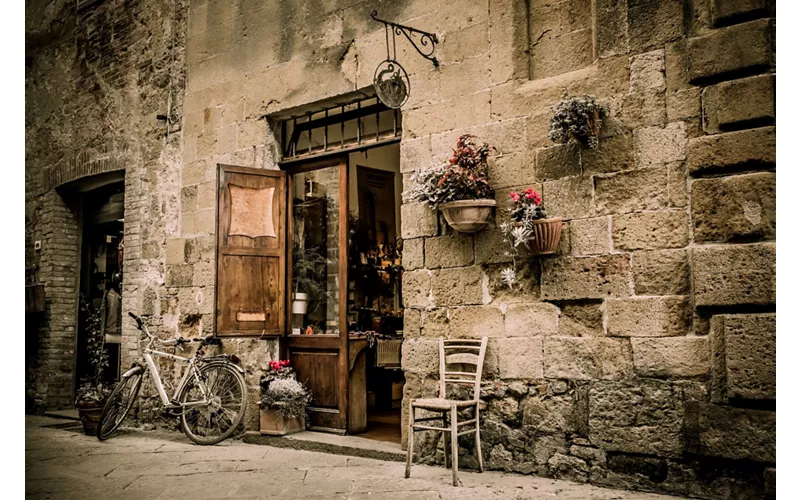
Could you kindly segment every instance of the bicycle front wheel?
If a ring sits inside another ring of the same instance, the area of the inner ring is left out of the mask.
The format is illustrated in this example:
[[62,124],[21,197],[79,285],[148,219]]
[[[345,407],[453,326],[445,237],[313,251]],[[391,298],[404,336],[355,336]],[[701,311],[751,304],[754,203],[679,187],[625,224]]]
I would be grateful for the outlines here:
[[106,440],[117,430],[127,415],[136,399],[141,385],[143,374],[143,369],[136,369],[124,377],[117,385],[107,401],[101,414],[97,429],[96,435],[99,440]]
[[201,445],[212,445],[220,442],[231,436],[243,419],[247,403],[247,393],[244,377],[231,363],[214,363],[200,367],[200,374],[207,391],[207,396],[203,397],[203,392],[196,378],[192,377],[184,387],[179,397],[179,401],[183,408],[180,419],[184,433],[194,442]]

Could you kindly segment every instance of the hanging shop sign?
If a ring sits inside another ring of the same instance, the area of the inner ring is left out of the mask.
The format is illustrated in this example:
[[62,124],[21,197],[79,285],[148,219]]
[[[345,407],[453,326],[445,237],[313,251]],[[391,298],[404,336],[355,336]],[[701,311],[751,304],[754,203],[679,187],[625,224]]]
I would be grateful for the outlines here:
[[433,63],[434,67],[438,67],[439,63],[434,54],[438,39],[435,34],[423,31],[410,27],[377,18],[377,11],[373,10],[371,14],[372,19],[384,24],[386,39],[387,58],[379,64],[375,71],[373,82],[378,97],[387,107],[395,109],[399,108],[407,102],[411,92],[410,82],[407,72],[397,60],[396,45],[396,38],[401,35],[405,36],[419,54]]

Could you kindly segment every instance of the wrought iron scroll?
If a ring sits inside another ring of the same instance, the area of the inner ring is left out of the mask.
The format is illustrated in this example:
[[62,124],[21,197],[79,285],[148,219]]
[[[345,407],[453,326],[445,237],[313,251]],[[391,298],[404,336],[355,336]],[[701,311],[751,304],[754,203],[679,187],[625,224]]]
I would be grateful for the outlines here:
[[[396,38],[401,35],[405,36],[419,54],[433,63],[434,67],[438,67],[439,63],[434,54],[438,39],[435,34],[427,32],[381,19],[377,17],[377,11],[373,9],[371,16],[373,20],[383,23],[385,31],[387,56],[385,60],[381,62],[375,70],[373,82],[379,99],[388,107],[396,109],[401,107],[408,100],[410,93],[410,82],[407,72],[397,60],[396,45]],[[390,31],[392,35],[390,43]]]

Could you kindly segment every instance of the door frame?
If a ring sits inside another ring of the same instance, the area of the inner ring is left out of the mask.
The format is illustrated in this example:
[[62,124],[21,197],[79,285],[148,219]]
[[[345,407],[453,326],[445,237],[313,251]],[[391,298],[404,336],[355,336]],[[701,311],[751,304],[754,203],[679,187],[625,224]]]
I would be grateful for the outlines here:
[[[338,349],[337,372],[339,379],[337,390],[338,412],[339,416],[336,420],[336,427],[309,426],[310,429],[345,434],[349,421],[349,353],[348,308],[347,303],[349,279],[348,265],[349,261],[348,243],[349,219],[349,157],[347,153],[342,153],[280,167],[287,176],[286,247],[286,278],[285,289],[287,304],[284,322],[284,335],[280,346],[281,358],[289,359],[289,347]],[[339,166],[339,220],[338,249],[339,253],[338,272],[340,277],[338,294],[339,314],[339,337],[303,336],[299,337],[291,336],[291,297],[292,283],[293,203],[294,192],[293,175],[334,166]],[[312,405],[309,409],[321,413],[333,413],[330,409],[324,408],[315,409]]]

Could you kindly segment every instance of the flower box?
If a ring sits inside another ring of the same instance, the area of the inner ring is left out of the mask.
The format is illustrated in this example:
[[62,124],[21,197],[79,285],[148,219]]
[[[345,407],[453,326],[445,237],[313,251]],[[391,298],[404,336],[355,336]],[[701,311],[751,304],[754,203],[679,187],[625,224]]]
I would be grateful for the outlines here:
[[484,228],[488,223],[490,217],[496,205],[496,201],[492,199],[479,199],[475,200],[463,200],[444,203],[439,206],[447,222],[455,231],[468,234],[476,232]]
[[260,434],[265,435],[278,436],[282,436],[300,432],[305,430],[305,420],[303,415],[292,418],[287,418],[282,415],[278,409],[266,408],[259,402],[260,412]]
[[543,255],[556,254],[561,236],[563,224],[563,219],[559,217],[558,218],[540,219],[532,222],[532,233],[531,238],[527,240],[526,246],[532,255]]

